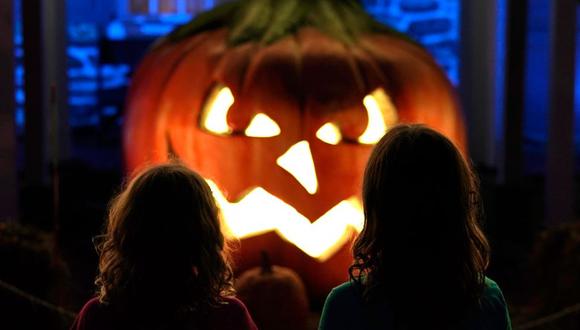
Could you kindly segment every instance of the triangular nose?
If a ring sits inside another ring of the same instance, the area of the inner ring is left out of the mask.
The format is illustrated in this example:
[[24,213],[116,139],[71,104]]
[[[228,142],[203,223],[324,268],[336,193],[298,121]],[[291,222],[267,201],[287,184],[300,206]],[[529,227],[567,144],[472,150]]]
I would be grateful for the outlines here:
[[281,156],[277,160],[277,164],[292,175],[306,190],[310,194],[312,195],[316,193],[318,187],[318,183],[313,159],[310,147],[308,141],[300,141],[292,146]]

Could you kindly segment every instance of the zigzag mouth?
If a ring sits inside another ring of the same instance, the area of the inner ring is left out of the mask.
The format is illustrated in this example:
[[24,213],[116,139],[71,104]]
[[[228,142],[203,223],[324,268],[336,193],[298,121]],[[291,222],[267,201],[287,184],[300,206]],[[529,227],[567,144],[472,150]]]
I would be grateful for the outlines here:
[[361,232],[364,222],[364,216],[361,204],[358,198],[354,196],[338,203],[313,223],[293,207],[260,187],[255,187],[237,202],[230,202],[226,199],[217,185],[210,180],[206,179],[223,214],[223,222],[230,235],[240,239],[256,236],[273,231],[289,242],[297,247],[310,256],[324,262],[337,252],[349,238],[351,231]]
[[[333,256],[348,240],[351,232],[361,232],[364,222],[364,216],[359,198],[353,196],[336,204],[320,217],[312,222],[293,207],[261,187],[254,187],[237,202],[229,202],[222,191],[213,181],[206,179],[221,210],[223,222],[228,235],[241,239],[252,237],[274,231],[282,238],[295,246],[311,257],[323,262]],[[172,145],[168,132],[166,138],[167,148],[170,158],[179,158]]]

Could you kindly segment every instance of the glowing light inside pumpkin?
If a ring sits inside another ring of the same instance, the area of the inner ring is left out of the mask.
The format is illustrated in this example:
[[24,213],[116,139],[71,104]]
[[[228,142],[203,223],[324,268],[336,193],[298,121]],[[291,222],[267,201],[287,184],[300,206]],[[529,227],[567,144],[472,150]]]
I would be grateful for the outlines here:
[[337,144],[342,140],[342,136],[338,127],[333,123],[329,122],[320,127],[320,128],[316,133],[317,138],[326,143],[333,145]]
[[232,203],[227,200],[214,182],[207,180],[210,186],[221,210],[227,234],[241,239],[259,235],[267,232],[274,231],[310,256],[320,261],[324,261],[331,257],[349,238],[350,229],[361,232],[364,221],[362,208],[358,199],[354,197],[341,201],[313,223],[291,206],[262,188],[254,188],[238,202]]
[[216,134],[230,134],[232,130],[227,123],[227,115],[230,108],[234,102],[234,96],[229,88],[221,86],[217,86],[209,96],[202,112],[201,125],[204,129]]
[[261,138],[278,136],[281,132],[281,130],[277,123],[268,116],[262,113],[258,113],[252,120],[248,126],[245,131],[245,135],[251,137],[258,137]]
[[[338,203],[313,223],[293,207],[260,187],[253,189],[237,202],[229,202],[214,182],[208,180],[223,215],[224,224],[229,234],[240,239],[259,235],[273,231],[277,232],[281,237],[294,245],[310,256],[324,262],[337,252],[349,238],[349,234],[352,230],[360,232],[363,228],[364,216],[360,202],[355,196]],[[368,125],[358,141],[364,144],[373,144],[379,141],[391,125],[395,124],[398,120],[396,111],[388,95],[381,89],[377,89],[362,100],[368,116]],[[312,195],[318,191],[318,181],[310,146],[307,141],[300,141],[292,146],[281,156],[277,159],[277,164],[289,173]],[[214,134],[231,134],[232,130],[227,123],[227,114],[235,100],[229,88],[218,85],[211,93],[202,112],[201,126]],[[282,133],[278,124],[264,113],[258,113],[252,120],[244,132],[246,136],[262,138],[277,136]],[[343,139],[338,125],[329,121],[318,129],[316,133],[317,138],[326,143],[336,145]]]
[[277,164],[288,172],[305,188],[308,193],[312,195],[316,193],[318,186],[318,182],[313,159],[309,144],[307,141],[300,141],[292,146],[281,156],[277,160]]
[[363,105],[367,111],[368,119],[368,123],[366,128],[362,135],[358,139],[359,142],[363,144],[374,144],[378,142],[387,131],[389,127],[397,122],[398,118],[396,110],[389,97],[381,87],[363,98]]

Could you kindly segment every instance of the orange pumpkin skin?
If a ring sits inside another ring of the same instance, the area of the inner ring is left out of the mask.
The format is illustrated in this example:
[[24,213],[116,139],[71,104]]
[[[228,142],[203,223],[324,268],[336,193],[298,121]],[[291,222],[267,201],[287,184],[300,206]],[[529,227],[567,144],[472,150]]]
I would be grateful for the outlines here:
[[235,284],[237,295],[246,305],[258,328],[262,330],[305,330],[310,312],[306,291],[303,283],[299,276],[292,270],[284,267],[270,265],[268,260],[262,266],[250,269],[240,275]]
[[[312,24],[305,24],[278,38],[266,42],[259,38],[231,42],[236,26],[214,26],[177,38],[169,38],[146,55],[134,77],[128,97],[124,135],[124,150],[127,169],[131,171],[146,163],[165,162],[171,152],[222,189],[230,201],[238,201],[250,188],[261,187],[289,204],[313,222],[338,203],[352,196],[359,196],[363,171],[372,146],[349,142],[330,145],[318,139],[315,132],[328,121],[337,122],[344,136],[354,141],[365,129],[368,119],[362,103],[363,98],[378,88],[384,88],[396,108],[400,123],[423,123],[443,133],[465,151],[466,145],[464,122],[451,85],[444,74],[426,51],[411,41],[387,30],[362,32],[349,39],[337,38]],[[243,240],[237,258],[237,270],[241,271],[259,264],[259,251],[267,249],[275,263],[294,269],[302,276],[311,297],[321,299],[330,289],[348,278],[347,271],[352,259],[347,243],[325,262],[311,258],[272,232]],[[212,134],[200,128],[200,113],[211,90],[217,83],[229,87],[235,99],[226,119],[234,131],[243,132],[255,114],[264,113],[276,121],[281,129],[281,135],[269,138],[254,138],[238,134],[226,136]],[[312,196],[287,172],[276,164],[276,160],[298,141],[309,141],[318,180],[318,190]],[[250,3],[255,0],[247,0],[240,3]],[[318,3],[322,1],[312,0],[308,3]],[[280,0],[272,3],[286,3]]]

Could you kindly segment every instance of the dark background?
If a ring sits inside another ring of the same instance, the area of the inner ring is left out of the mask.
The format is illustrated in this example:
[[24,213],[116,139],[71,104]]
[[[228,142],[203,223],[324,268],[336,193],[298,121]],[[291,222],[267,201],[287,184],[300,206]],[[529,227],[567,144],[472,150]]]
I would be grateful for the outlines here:
[[[96,270],[96,256],[90,239],[101,230],[108,201],[118,189],[123,177],[121,146],[124,98],[133,70],[151,42],[198,13],[217,4],[212,0],[183,0],[176,10],[164,12],[145,6],[132,6],[131,0],[67,0],[66,4],[68,97],[67,103],[70,144],[66,159],[60,163],[59,212],[57,225],[54,220],[53,185],[28,183],[24,173],[24,79],[22,21],[17,19],[14,38],[16,46],[16,123],[18,138],[20,192],[19,223],[0,223],[0,279],[37,297],[75,312],[94,291],[93,281]],[[548,101],[549,0],[530,0],[527,14],[523,136],[524,168],[522,180],[515,184],[507,184],[502,180],[499,166],[478,163],[485,209],[486,231],[492,243],[493,255],[489,273],[503,288],[516,324],[521,324],[580,303],[580,230],[574,223],[548,227],[544,224],[544,195],[545,189]],[[429,49],[457,88],[462,88],[459,76],[461,35],[460,30],[461,0],[365,0],[364,4],[372,15],[409,35]],[[24,322],[14,328],[32,328],[36,322],[56,328],[65,328],[71,320],[67,315],[44,307],[17,292],[0,289],[0,316],[7,306],[25,311],[36,318],[21,319],[15,313],[8,322]],[[505,0],[498,0],[497,40],[497,88],[495,117],[503,118],[505,110],[505,70],[507,13]],[[539,329],[578,329],[578,313],[572,313]],[[498,146],[503,143],[502,122],[498,119],[495,138]],[[580,105],[576,105],[575,123],[579,123]],[[312,302],[313,312],[319,311],[320,302]],[[21,15],[20,1],[15,1],[17,16]],[[580,129],[575,129],[575,141],[580,141]],[[575,219],[580,211],[580,203],[576,202]],[[575,152],[580,154],[580,147],[576,142]],[[576,174],[580,165],[576,156]],[[576,95],[580,95],[580,88],[577,84]]]

